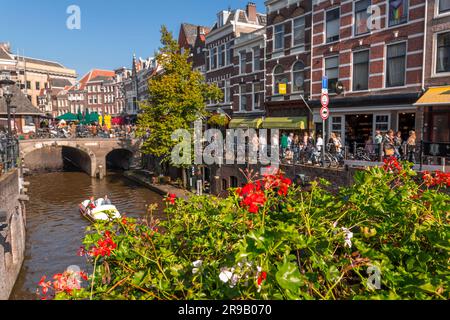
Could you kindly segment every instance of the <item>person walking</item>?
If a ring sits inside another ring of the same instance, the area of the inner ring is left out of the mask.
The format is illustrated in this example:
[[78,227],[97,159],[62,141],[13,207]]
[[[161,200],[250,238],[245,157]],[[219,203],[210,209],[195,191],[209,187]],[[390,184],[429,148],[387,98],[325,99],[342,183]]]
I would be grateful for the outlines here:
[[300,140],[298,135],[295,135],[293,139],[293,147],[292,147],[294,154],[294,164],[295,164],[299,163],[300,153]]
[[281,155],[283,159],[285,158],[287,149],[288,147],[288,137],[285,132],[284,134],[283,132],[281,139]]
[[395,144],[394,140],[395,136],[394,137],[394,132],[392,129],[388,131],[384,138],[383,142],[383,146],[384,156],[387,157],[396,157],[395,148]]
[[402,151],[402,141],[403,143],[402,137],[402,133],[399,131],[398,131],[395,136],[394,139],[395,155],[397,158],[398,159],[402,159],[403,152]]
[[381,145],[383,141],[383,137],[381,133],[381,131],[377,130],[375,136],[374,141],[375,147],[375,151],[378,157],[379,155],[380,157],[381,149]]
[[409,162],[414,163],[416,162],[415,156],[416,150],[416,135],[415,131],[410,131],[409,133],[409,137],[406,142],[406,145],[407,159]]

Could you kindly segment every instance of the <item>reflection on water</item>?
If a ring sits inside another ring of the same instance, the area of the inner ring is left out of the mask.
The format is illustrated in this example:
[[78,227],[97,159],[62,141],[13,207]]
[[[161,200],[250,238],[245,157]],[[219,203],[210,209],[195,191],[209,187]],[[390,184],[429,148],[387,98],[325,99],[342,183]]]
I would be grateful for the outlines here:
[[146,205],[153,203],[161,204],[162,198],[153,192],[125,178],[118,173],[109,175],[102,181],[94,179],[83,173],[77,172],[59,172],[32,176],[25,179],[31,183],[29,190],[30,201],[27,205],[27,240],[25,260],[22,270],[11,297],[16,300],[31,299],[36,299],[35,291],[40,278],[44,275],[50,276],[62,272],[71,265],[78,265],[82,269],[87,270],[85,258],[77,257],[76,253],[81,245],[85,229],[90,223],[81,217],[78,208],[79,203],[93,195],[97,198],[107,195],[117,207],[121,213],[125,213],[131,217],[142,217],[146,211]]

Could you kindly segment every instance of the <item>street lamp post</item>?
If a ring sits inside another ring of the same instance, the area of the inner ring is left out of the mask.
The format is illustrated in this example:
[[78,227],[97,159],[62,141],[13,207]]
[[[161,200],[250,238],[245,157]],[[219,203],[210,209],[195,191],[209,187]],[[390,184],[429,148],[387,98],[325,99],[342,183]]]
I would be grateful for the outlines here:
[[15,82],[9,79],[2,79],[4,80],[0,80],[0,88],[4,88],[3,91],[3,96],[5,99],[7,109],[8,133],[9,137],[12,137],[11,122],[11,109],[10,111],[11,106],[10,106],[13,94],[10,88],[12,86],[16,83]]
[[17,106],[13,105],[11,105],[10,108],[10,112],[11,112],[13,116],[14,130],[14,134],[17,134],[16,119]]

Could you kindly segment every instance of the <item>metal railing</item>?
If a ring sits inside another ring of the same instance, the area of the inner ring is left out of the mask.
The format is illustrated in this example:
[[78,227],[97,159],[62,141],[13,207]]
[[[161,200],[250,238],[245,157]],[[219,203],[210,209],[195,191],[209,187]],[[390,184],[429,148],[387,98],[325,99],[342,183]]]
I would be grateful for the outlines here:
[[17,168],[19,159],[19,144],[17,139],[9,137],[0,133],[0,175],[1,175],[15,168]]

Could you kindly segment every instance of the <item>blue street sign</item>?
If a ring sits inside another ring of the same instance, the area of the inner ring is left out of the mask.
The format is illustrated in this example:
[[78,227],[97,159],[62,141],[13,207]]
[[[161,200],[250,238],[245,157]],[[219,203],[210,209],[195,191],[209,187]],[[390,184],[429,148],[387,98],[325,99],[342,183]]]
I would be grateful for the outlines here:
[[322,89],[328,89],[328,78],[327,76],[323,76],[322,81]]

